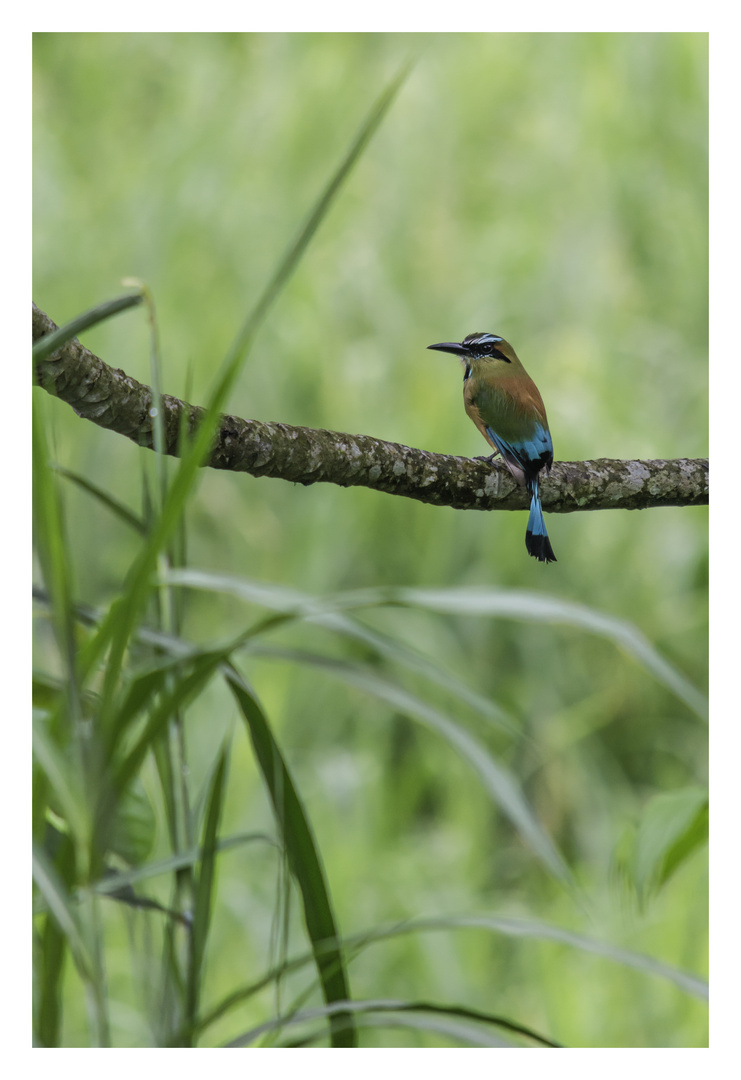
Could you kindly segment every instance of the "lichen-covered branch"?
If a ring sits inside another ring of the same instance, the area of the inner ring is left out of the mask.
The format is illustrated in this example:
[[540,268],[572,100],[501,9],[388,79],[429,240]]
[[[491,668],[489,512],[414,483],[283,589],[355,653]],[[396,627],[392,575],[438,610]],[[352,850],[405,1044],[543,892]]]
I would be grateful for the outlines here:
[[[516,485],[504,465],[428,452],[366,436],[312,429],[223,415],[206,466],[276,478],[306,485],[324,481],[342,486],[361,486],[430,503],[464,509],[524,509],[527,504],[526,492]],[[631,461],[601,459],[581,462],[555,462],[550,476],[540,481],[543,507],[552,513],[618,508],[623,509],[707,504],[708,500],[708,459],[651,460]],[[36,383],[71,406],[78,415],[150,449],[153,445],[152,389],[108,365],[74,339],[35,368]],[[162,395],[166,452],[176,457],[182,423],[192,433],[205,411],[168,395]],[[33,341],[57,329],[51,319],[33,305]]]

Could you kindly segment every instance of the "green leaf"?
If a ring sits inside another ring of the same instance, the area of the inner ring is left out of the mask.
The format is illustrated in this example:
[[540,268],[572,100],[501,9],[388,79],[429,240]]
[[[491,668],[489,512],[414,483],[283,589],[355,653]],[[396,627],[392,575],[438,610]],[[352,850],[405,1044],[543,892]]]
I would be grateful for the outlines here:
[[708,841],[709,807],[707,790],[697,787],[689,787],[679,791],[657,795],[650,800],[641,817],[635,838],[633,852],[633,870],[636,889],[641,900],[645,900],[649,894],[659,890],[679,867],[700,846]]
[[[305,810],[266,717],[253,692],[235,669],[230,667],[226,673],[226,679],[244,717],[262,774],[273,804],[276,819],[284,841],[291,869],[301,892],[305,920],[312,947],[325,1001],[329,1005],[338,1001],[346,1001],[350,996],[347,976],[338,933],[319,851]],[[357,1038],[350,1014],[345,1009],[340,1011],[343,1023],[348,1022],[342,1029],[332,1028],[332,1045],[338,1047],[357,1046]]]
[[150,853],[154,845],[156,826],[154,810],[139,778],[135,777],[132,783],[122,795],[113,824],[110,841],[110,850],[118,855],[129,865],[136,866],[144,862]]
[[62,681],[44,673],[34,672],[32,679],[32,699],[33,709],[44,714],[48,714],[58,707],[63,690],[63,685]]

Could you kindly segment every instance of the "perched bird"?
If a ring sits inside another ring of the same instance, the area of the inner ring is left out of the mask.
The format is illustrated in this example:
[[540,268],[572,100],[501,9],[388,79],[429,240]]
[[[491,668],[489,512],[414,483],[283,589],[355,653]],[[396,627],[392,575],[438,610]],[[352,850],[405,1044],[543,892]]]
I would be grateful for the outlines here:
[[553,448],[545,410],[539,391],[525,370],[511,345],[501,337],[490,333],[472,333],[460,343],[447,342],[430,345],[429,349],[448,352],[458,356],[464,367],[464,404],[467,413],[494,451],[489,460],[500,454],[516,481],[525,486],[531,499],[526,536],[527,552],[541,562],[556,562],[546,529],[539,492],[539,473],[544,467],[549,473],[553,459]]

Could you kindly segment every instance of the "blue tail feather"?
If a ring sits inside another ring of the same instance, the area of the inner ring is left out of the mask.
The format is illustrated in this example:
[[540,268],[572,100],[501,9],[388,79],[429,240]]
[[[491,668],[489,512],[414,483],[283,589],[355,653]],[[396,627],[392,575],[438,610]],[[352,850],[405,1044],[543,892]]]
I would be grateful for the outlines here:
[[528,483],[528,489],[531,495],[531,502],[526,534],[526,545],[528,553],[539,560],[547,563],[557,561],[549,539],[544,520],[538,486],[537,477]]

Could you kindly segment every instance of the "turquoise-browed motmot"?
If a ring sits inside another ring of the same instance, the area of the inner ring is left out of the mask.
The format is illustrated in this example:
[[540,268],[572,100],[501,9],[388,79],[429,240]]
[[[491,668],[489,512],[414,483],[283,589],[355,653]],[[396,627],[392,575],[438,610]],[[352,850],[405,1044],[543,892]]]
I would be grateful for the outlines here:
[[543,401],[537,388],[525,370],[511,345],[501,337],[490,333],[469,334],[461,343],[446,342],[430,345],[429,349],[448,352],[458,356],[464,367],[464,404],[467,413],[494,451],[489,460],[500,454],[515,480],[526,488],[531,500],[526,535],[526,545],[528,553],[542,562],[556,562],[545,525],[539,492],[539,473],[544,467],[549,473],[553,459],[553,448]]

